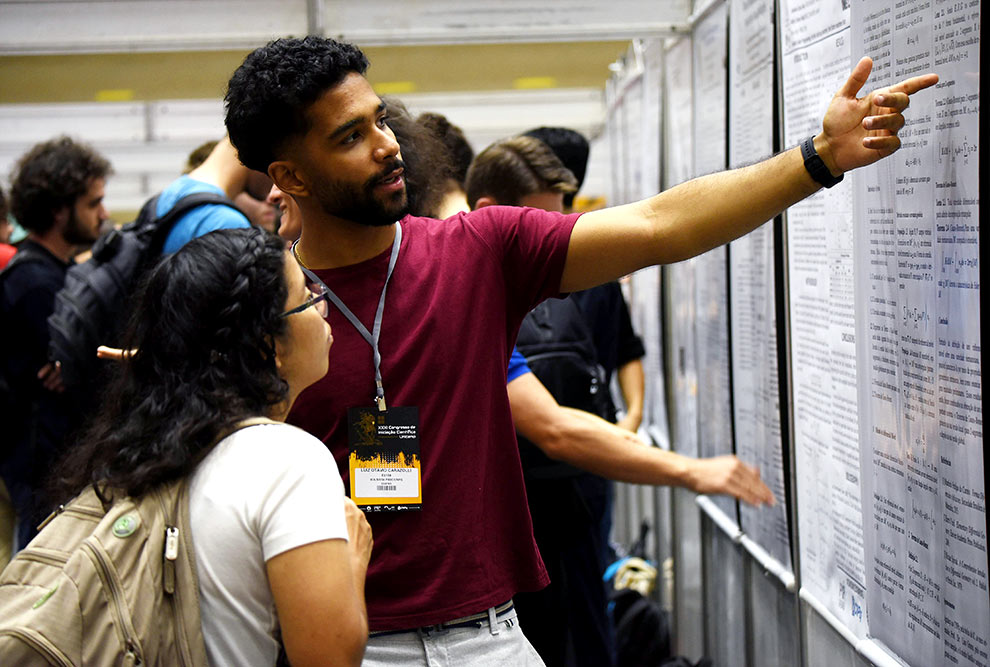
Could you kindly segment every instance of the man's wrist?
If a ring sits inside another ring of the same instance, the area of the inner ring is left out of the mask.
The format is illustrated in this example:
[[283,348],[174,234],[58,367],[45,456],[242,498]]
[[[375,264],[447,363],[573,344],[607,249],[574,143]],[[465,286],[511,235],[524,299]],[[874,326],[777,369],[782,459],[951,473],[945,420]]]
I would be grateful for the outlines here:
[[844,175],[843,171],[837,167],[830,146],[822,132],[802,142],[801,148],[802,158],[806,168],[814,180],[824,187],[831,187],[841,181]]

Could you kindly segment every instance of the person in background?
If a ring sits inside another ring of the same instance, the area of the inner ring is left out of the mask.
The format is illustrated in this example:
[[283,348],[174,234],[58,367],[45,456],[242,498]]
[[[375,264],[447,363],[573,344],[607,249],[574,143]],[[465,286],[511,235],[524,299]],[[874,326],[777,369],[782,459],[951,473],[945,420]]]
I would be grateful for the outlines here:
[[[168,212],[179,199],[189,194],[200,192],[210,192],[226,196],[237,203],[237,197],[245,193],[268,209],[271,218],[269,226],[274,228],[274,209],[263,203],[273,182],[265,175],[251,170],[241,164],[229,139],[225,137],[215,145],[203,162],[165,187],[158,198],[156,214],[160,216]],[[205,204],[187,212],[177,220],[166,238],[163,248],[164,253],[174,252],[188,241],[214,230],[249,227],[252,223],[246,214],[218,204]]]
[[273,184],[266,199],[267,202],[278,209],[279,224],[277,230],[277,235],[285,241],[286,247],[290,247],[293,242],[298,239],[302,224],[298,207],[293,199],[281,191],[278,186]]
[[13,230],[8,218],[8,207],[7,200],[2,187],[0,187],[0,271],[4,268],[16,252],[16,248],[10,244],[11,235]]
[[[594,288],[574,293],[573,297],[578,304],[592,333],[598,361],[604,370],[606,387],[610,387],[614,373],[624,404],[623,414],[618,419],[614,404],[609,406],[612,413],[609,419],[630,432],[636,432],[642,420],[645,394],[645,375],[641,359],[645,354],[643,343],[633,329],[628,306],[618,281],[611,281]],[[540,140],[549,147],[563,164],[575,176],[577,191],[563,194],[563,211],[569,212],[573,210],[575,196],[583,185],[590,153],[590,146],[586,138],[578,132],[568,128],[543,126],[526,132],[522,135]],[[606,567],[616,556],[610,542],[614,496],[614,485],[607,481],[604,486],[604,505],[600,521],[602,560]],[[612,403],[610,390],[606,395],[608,402]]]
[[0,370],[6,395],[0,398],[0,408],[3,412],[4,445],[0,455],[0,472],[16,510],[18,525],[15,549],[23,547],[35,533],[35,527],[47,512],[39,506],[42,482],[57,456],[61,453],[71,430],[83,420],[77,400],[63,391],[58,366],[48,362],[48,316],[53,312],[56,293],[60,290],[78,248],[95,242],[101,225],[109,216],[103,202],[105,183],[112,171],[109,161],[88,145],[63,136],[33,146],[16,164],[10,195],[12,214],[29,233],[2,274],[0,298]]
[[187,174],[202,164],[209,156],[216,147],[220,140],[212,140],[203,143],[193,149],[187,157],[187,161],[182,173]]
[[[550,584],[541,591],[516,595],[521,627],[549,667],[568,665],[606,666],[614,663],[613,639],[606,611],[606,592],[602,580],[606,549],[600,525],[610,512],[608,479],[560,462],[573,459],[573,452],[594,447],[622,458],[627,448],[635,446],[652,472],[643,482],[683,486],[708,493],[725,493],[752,503],[772,502],[772,496],[754,469],[733,456],[695,460],[643,445],[629,430],[613,426],[616,410],[604,387],[594,393],[581,381],[583,368],[598,367],[597,346],[575,293],[562,300],[548,300],[527,316],[520,331],[520,346],[525,333],[536,329],[546,341],[545,348],[568,351],[552,360],[548,351],[540,362],[541,378],[527,372],[509,380],[507,387],[514,424],[521,438],[519,445],[534,533],[543,560],[550,573]],[[565,197],[577,190],[577,181],[546,144],[530,136],[518,136],[496,142],[477,155],[466,178],[468,196],[474,210],[500,205],[527,206],[560,213]],[[583,355],[581,363],[571,361],[575,354]],[[742,490],[759,488],[760,494]],[[608,289],[608,284],[590,290]]]
[[[408,215],[403,161],[382,102],[363,75],[369,62],[358,48],[329,38],[278,39],[250,53],[232,76],[225,100],[227,130],[243,164],[269,175],[301,208],[303,226],[293,254],[311,277],[327,286],[352,313],[353,320],[332,308],[328,313],[338,348],[332,373],[299,395],[288,420],[317,436],[330,448],[350,481],[349,433],[371,421],[376,433],[414,433],[421,444],[421,468],[404,468],[399,498],[423,499],[418,511],[401,511],[384,501],[370,518],[377,543],[368,572],[367,594],[370,635],[365,659],[367,665],[422,664],[431,652],[444,651],[452,664],[542,664],[516,625],[511,596],[542,588],[549,582],[533,538],[517,449],[510,446],[514,434],[505,385],[512,342],[525,314],[548,297],[596,286],[651,264],[678,262],[745,234],[821,188],[795,148],[756,165],[693,180],[637,204],[568,216],[530,208],[489,206],[442,221]],[[872,65],[866,58],[857,65],[827,111],[823,131],[811,141],[832,175],[872,163],[896,150],[910,94],[937,83],[936,75],[919,76],[857,99]],[[593,472],[632,482],[670,483],[688,468],[703,474],[699,490],[709,490],[711,463],[655,458],[650,447],[569,449],[569,462]],[[738,493],[760,502],[770,499],[758,477],[743,476]],[[350,488],[366,504],[393,487],[362,476],[367,488]],[[415,413],[412,425],[395,420]]]
[[410,211],[435,212],[441,210],[456,175],[456,167],[446,147],[434,132],[411,116],[403,103],[397,98],[387,96],[383,98],[387,116],[385,120],[403,151],[407,197],[407,204]]
[[[255,196],[256,188],[262,186],[255,186],[250,192],[246,190],[239,192],[232,198],[235,204],[254,226],[262,228],[272,233],[276,233],[278,222],[278,208],[267,201],[267,197],[260,199]],[[193,170],[203,164],[220,142],[216,141],[207,141],[196,148],[189,154],[183,174],[188,174]]]
[[424,112],[417,117],[417,122],[431,131],[446,147],[448,156],[454,167],[454,173],[448,179],[444,201],[432,217],[445,219],[459,212],[469,210],[465,192],[465,180],[467,172],[474,157],[474,152],[460,127],[453,124],[443,115],[435,112]]
[[[211,665],[276,665],[281,643],[291,664],[360,665],[367,636],[364,581],[373,540],[367,520],[345,494],[332,456],[318,439],[282,422],[300,392],[327,372],[332,336],[325,319],[326,294],[311,292],[299,267],[278,238],[256,228],[210,232],[162,259],[143,282],[125,339],[125,350],[104,404],[80,442],[60,464],[56,495],[69,498],[91,484],[139,497],[160,483],[189,477],[189,514],[199,587],[203,634]],[[271,421],[246,426],[240,422],[261,417]]]

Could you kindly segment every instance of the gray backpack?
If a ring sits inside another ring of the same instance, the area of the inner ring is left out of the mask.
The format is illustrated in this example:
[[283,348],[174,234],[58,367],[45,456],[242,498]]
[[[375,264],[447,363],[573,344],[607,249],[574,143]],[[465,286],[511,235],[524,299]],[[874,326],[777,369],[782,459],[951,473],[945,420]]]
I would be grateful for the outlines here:
[[202,632],[197,579],[189,525],[188,482],[184,479],[157,487],[137,500],[121,494],[105,503],[92,486],[54,512],[36,538],[10,562],[0,575],[0,654],[3,665],[131,665],[204,666],[208,664]]

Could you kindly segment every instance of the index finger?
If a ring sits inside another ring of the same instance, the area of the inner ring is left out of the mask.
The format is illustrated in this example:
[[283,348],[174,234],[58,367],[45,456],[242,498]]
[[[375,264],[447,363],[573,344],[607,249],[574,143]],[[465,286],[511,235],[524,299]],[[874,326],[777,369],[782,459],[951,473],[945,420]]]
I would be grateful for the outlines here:
[[938,74],[933,73],[917,76],[905,80],[888,88],[892,92],[904,92],[910,95],[932,86],[936,84],[939,80]]

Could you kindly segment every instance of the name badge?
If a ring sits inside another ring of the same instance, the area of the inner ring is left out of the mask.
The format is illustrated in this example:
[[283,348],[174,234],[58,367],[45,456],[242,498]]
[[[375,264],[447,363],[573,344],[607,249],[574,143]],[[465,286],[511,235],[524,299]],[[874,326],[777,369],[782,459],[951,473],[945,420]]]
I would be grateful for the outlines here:
[[393,407],[382,413],[376,406],[348,409],[350,496],[361,509],[367,512],[420,510],[422,505],[422,491],[418,407]]

